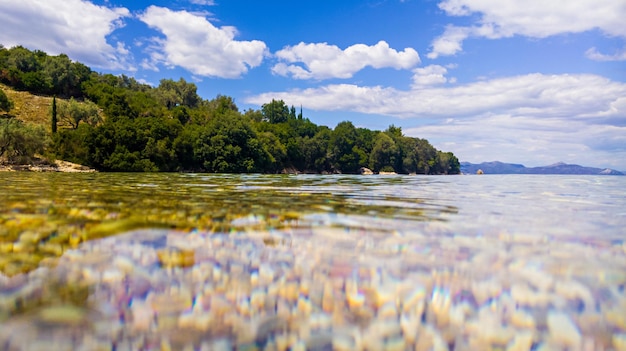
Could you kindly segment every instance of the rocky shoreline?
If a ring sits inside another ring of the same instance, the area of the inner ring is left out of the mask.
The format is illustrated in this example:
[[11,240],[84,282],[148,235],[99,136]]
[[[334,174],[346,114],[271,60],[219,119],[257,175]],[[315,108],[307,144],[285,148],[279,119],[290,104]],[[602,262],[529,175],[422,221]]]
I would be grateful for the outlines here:
[[61,160],[56,160],[52,162],[39,162],[28,164],[20,164],[0,163],[0,171],[20,171],[43,172],[53,172],[76,173],[88,173],[97,172],[96,170],[79,164]]

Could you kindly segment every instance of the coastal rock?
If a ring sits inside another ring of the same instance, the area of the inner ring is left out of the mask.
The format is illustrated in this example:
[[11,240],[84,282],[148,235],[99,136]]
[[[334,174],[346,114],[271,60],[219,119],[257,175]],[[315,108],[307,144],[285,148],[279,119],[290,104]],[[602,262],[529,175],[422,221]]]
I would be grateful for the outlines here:
[[359,169],[359,173],[363,175],[372,175],[374,174],[372,170],[368,168],[364,167],[362,167]]

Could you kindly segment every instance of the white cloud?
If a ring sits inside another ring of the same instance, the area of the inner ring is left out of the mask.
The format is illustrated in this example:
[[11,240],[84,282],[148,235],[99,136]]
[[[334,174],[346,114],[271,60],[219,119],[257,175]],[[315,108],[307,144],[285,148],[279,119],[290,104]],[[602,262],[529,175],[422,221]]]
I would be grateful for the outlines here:
[[427,55],[428,58],[434,59],[441,55],[445,56],[449,55],[453,55],[462,50],[462,42],[469,37],[472,31],[470,28],[451,26],[447,26],[444,33],[435,39],[431,45],[433,49]]
[[213,0],[191,0],[189,1],[193,4],[207,6],[213,6],[215,5],[215,1]]
[[53,55],[64,53],[73,59],[91,66],[110,69],[119,69],[134,70],[128,62],[130,54],[124,44],[119,42],[111,44],[107,42],[107,36],[117,29],[123,26],[122,19],[131,15],[126,8],[111,8],[104,6],[97,6],[88,1],[72,0],[5,0],[0,2],[0,43],[8,47],[21,45],[33,50],[38,49]]
[[238,41],[234,39],[237,34],[236,28],[229,26],[224,26],[217,28],[204,17],[184,11],[173,11],[163,7],[150,6],[139,18],[151,27],[157,29],[166,36],[162,39],[155,39],[155,46],[150,50],[152,60],[156,63],[161,63],[167,66],[179,66],[190,71],[195,75],[228,78],[236,78],[246,73],[249,69],[260,65],[267,50],[266,44],[259,40],[247,41]]
[[446,83],[447,82],[454,82],[454,79],[449,79],[445,76],[448,72],[447,68],[439,65],[431,65],[421,68],[417,68],[413,70],[413,87],[416,88]]
[[[554,75],[530,74],[482,81],[449,87],[425,87],[405,91],[377,86],[371,87],[364,87],[348,84],[329,85],[321,87],[283,92],[270,92],[251,97],[245,101],[261,105],[273,98],[285,100],[289,104],[302,104],[313,110],[339,110],[386,115],[403,118],[471,116],[493,112],[506,113],[513,116],[558,117],[578,118],[597,117],[607,118],[615,116],[626,119],[626,106],[620,103],[620,98],[626,95],[626,84],[595,75],[584,74],[570,75]],[[439,65],[424,70],[440,70]]]
[[544,119],[529,117],[513,117],[509,115],[486,115],[467,119],[455,120],[447,124],[437,124],[403,129],[404,134],[426,138],[438,148],[451,151],[461,160],[472,162],[495,161],[521,163],[527,166],[538,166],[561,162],[572,163],[600,167],[609,167],[619,170],[626,170],[626,126],[616,126],[600,124],[590,124],[583,121],[573,121],[566,118]]
[[591,60],[600,61],[626,61],[626,48],[622,49],[623,50],[612,55],[603,54],[598,51],[594,46],[585,52],[585,56]]
[[483,37],[493,39],[520,35],[535,38],[542,38],[565,33],[578,33],[597,29],[610,36],[626,37],[626,26],[622,23],[626,17],[626,3],[621,0],[582,0],[562,2],[555,1],[533,0],[522,1],[512,0],[443,0],[438,6],[450,16],[468,16],[477,14],[481,17],[474,25],[467,27],[448,26],[442,35],[434,40],[432,44],[432,50],[427,56],[432,59],[442,55],[452,55],[462,50],[462,42],[469,37]]
[[[294,46],[288,46],[275,53],[276,58],[283,60],[272,68],[272,73],[283,76],[291,76],[296,79],[311,79],[350,78],[357,72],[368,66],[378,69],[383,68],[409,69],[421,62],[418,54],[413,48],[406,48],[400,52],[393,49],[383,40],[374,45],[370,46],[362,44],[355,44],[343,50],[336,46],[325,43],[300,43]],[[292,63],[302,63],[302,66]]]

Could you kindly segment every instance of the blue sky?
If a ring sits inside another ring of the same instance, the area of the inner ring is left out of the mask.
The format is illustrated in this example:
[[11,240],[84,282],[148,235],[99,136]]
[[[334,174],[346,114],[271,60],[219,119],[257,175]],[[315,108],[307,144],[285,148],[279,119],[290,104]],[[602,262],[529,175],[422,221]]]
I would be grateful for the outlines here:
[[212,0],[141,1],[119,0],[0,0],[0,43],[7,47],[19,45],[56,54],[63,53],[103,73],[124,74],[156,86],[161,78],[184,79],[196,83],[200,95],[208,100],[219,94],[232,96],[241,110],[256,109],[273,98],[284,100],[288,105],[303,106],[304,115],[317,124],[332,126],[347,119],[357,126],[382,131],[392,124],[401,127],[406,135],[425,138],[441,150],[454,152],[461,161],[477,162],[497,160],[534,166],[563,162],[626,170],[626,0],[577,0],[561,1],[527,0],[276,0],[272,1]]

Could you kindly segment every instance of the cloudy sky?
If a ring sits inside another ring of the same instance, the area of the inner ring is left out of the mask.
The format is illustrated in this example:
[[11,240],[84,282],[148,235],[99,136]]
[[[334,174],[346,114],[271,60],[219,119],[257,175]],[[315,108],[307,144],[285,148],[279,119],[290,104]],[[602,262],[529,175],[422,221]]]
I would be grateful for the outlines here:
[[0,43],[7,47],[20,45],[54,54],[64,53],[102,73],[124,74],[157,86],[161,78],[184,79],[197,83],[199,95],[209,100],[219,94],[233,97],[241,110],[256,109],[273,98],[304,109],[304,115],[316,123],[332,127],[346,119],[361,127],[382,131],[392,124],[401,127],[406,135],[426,138],[439,149],[454,152],[461,161],[477,162],[497,160],[534,166],[563,162],[626,170],[626,0],[340,0],[183,0],[165,1],[109,0],[0,0]]

